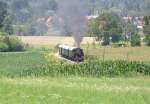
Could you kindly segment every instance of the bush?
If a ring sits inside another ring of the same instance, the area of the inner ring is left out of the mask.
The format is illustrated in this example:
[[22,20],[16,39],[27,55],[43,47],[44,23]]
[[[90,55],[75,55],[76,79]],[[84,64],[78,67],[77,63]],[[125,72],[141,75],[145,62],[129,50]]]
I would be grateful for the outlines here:
[[8,50],[8,45],[6,43],[0,42],[0,52],[4,52]]
[[25,50],[25,46],[24,45],[18,37],[14,36],[1,36],[0,39],[1,46],[1,50],[0,51],[3,52],[10,52],[23,51]]
[[119,42],[110,44],[112,45],[111,46],[116,48],[119,47],[128,47],[130,45],[126,42],[122,41]]
[[24,45],[18,37],[14,36],[5,36],[4,41],[8,46],[9,46],[8,51],[24,51],[25,50]]
[[141,38],[139,34],[135,33],[131,35],[131,46],[134,46],[132,47],[136,46],[140,46],[141,44]]

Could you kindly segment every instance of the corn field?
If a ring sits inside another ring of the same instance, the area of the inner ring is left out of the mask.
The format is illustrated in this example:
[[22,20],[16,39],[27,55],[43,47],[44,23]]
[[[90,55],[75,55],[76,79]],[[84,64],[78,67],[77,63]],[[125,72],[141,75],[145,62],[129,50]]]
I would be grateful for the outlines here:
[[146,75],[146,76],[150,75],[150,65],[142,62],[130,61],[104,61],[106,62],[100,61],[95,61],[97,60],[89,61],[84,63],[78,64],[71,64],[67,62],[64,62],[64,60],[61,61],[56,59],[55,57],[51,56],[50,55],[51,59],[48,60],[48,64],[47,65],[34,67],[32,70],[24,70],[21,75],[22,76],[33,76],[37,77],[42,76],[61,77],[61,76],[68,77],[74,76],[81,77],[99,77],[106,76],[110,77],[121,76],[129,76]]

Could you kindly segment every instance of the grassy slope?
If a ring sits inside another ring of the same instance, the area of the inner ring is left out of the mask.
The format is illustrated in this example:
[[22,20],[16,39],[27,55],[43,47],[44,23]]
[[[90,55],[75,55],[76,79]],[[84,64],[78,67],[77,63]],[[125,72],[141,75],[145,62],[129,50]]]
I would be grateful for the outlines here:
[[1,78],[0,81],[0,103],[3,104],[150,104],[150,82],[149,84],[150,78],[103,78],[99,79],[85,78],[39,78],[33,79],[35,78],[14,79]]

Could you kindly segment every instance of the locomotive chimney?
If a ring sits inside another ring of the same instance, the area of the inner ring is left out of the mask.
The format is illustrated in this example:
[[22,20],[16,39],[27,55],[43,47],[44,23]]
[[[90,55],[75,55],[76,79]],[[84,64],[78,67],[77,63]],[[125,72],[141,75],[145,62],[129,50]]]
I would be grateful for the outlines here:
[[79,35],[76,35],[72,38],[74,38],[75,46],[79,48],[80,48],[80,45],[83,39],[83,37]]

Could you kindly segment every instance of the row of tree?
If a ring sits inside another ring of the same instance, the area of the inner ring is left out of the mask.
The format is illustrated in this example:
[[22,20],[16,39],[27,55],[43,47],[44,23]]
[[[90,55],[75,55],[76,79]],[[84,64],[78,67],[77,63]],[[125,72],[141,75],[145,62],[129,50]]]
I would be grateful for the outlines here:
[[[97,40],[104,45],[109,45],[111,41],[112,42],[115,43],[121,41],[131,41],[131,45],[134,46],[138,46],[140,45],[141,37],[138,33],[137,27],[131,22],[133,21],[123,21],[117,14],[111,13],[103,13],[97,18],[89,22],[89,33],[92,37],[93,36],[97,37]],[[148,46],[149,45],[150,47],[150,14],[146,14],[144,18],[145,22],[144,32],[145,36],[145,40]]]

